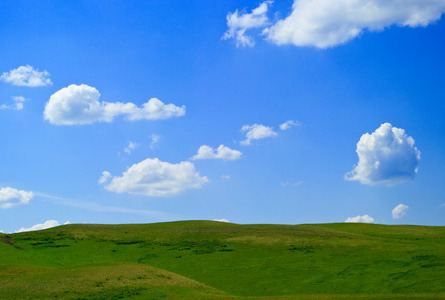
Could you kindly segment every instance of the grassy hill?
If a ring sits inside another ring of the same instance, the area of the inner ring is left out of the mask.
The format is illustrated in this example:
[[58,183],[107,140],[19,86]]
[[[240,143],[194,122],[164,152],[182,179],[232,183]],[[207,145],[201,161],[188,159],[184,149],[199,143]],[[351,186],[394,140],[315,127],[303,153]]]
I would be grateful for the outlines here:
[[120,299],[129,297],[137,299],[379,299],[445,299],[445,227],[407,226],[396,226],[348,223],[305,225],[243,225],[206,221],[186,221],[180,222],[128,225],[67,225],[40,231],[11,234],[0,234],[0,299]]

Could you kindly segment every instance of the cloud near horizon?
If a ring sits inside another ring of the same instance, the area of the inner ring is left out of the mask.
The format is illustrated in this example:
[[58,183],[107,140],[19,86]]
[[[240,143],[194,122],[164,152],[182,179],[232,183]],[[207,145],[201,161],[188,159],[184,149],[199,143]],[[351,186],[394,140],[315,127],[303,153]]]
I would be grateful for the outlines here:
[[[30,227],[31,228],[26,228],[22,227],[22,228],[16,231],[16,233],[32,231],[41,230],[50,228],[58,226],[60,226],[59,222],[55,220],[48,220],[41,224],[37,224]],[[70,224],[69,220],[62,225]]]
[[16,69],[10,70],[9,72],[5,72],[0,76],[0,80],[13,85],[16,86],[37,87],[42,86],[53,85],[52,81],[48,77],[51,75],[46,71],[40,72],[36,69],[29,65],[21,66]]
[[415,142],[413,138],[406,135],[404,130],[394,127],[389,123],[383,123],[376,131],[371,134],[367,133],[362,136],[357,144],[356,151],[360,160],[353,170],[345,175],[345,180],[355,181],[359,181],[363,184],[372,185],[381,184],[391,186],[411,180],[417,175],[420,156],[420,151],[414,146]]
[[101,184],[108,183],[105,187],[108,191],[119,193],[126,193],[135,194],[153,197],[168,197],[183,193],[189,190],[202,188],[209,180],[206,176],[201,177],[195,169],[194,163],[184,161],[178,164],[172,164],[161,161],[157,158],[153,159],[148,159],[133,165],[119,177],[113,177],[109,172],[105,171],[99,181]]
[[242,154],[241,152],[237,150],[233,150],[221,144],[217,149],[213,149],[212,147],[205,145],[201,146],[198,150],[197,154],[190,159],[194,160],[218,159],[225,160],[235,160],[240,159]]
[[100,94],[97,89],[84,84],[78,85],[73,84],[63,88],[52,95],[46,104],[44,112],[44,119],[55,125],[80,125],[91,124],[97,122],[112,122],[117,115],[124,115],[126,120],[132,121],[143,120],[161,120],[176,117],[184,116],[186,111],[185,106],[179,107],[172,104],[165,104],[157,98],[152,98],[140,107],[130,102],[126,103],[116,102],[112,103],[108,102],[99,102]]
[[[325,48],[338,46],[358,37],[365,32],[372,32],[381,31],[394,25],[401,27],[424,27],[440,19],[445,10],[445,2],[440,0],[408,0],[404,1],[394,0],[377,0],[373,1],[363,0],[339,0],[335,1],[323,0],[294,0],[291,13],[285,18],[268,27],[266,12],[268,5],[262,12],[261,19],[266,21],[256,23],[257,27],[264,27],[262,34],[270,42],[279,46],[290,44],[301,47],[306,46],[324,49]],[[245,31],[253,27],[238,25],[238,20],[251,19],[254,13],[248,14],[244,11],[240,14],[237,9],[233,14],[229,12],[227,19],[228,30],[226,34],[230,33],[230,37],[236,38],[236,33],[240,32],[240,39],[245,38],[247,42],[237,42],[237,46],[254,46],[253,38],[245,35]]]
[[364,216],[359,216],[347,218],[345,221],[347,223],[374,223],[375,221],[376,220],[368,215],[362,215]]
[[29,204],[29,203],[34,197],[35,196],[33,192],[28,192],[21,190],[14,189],[9,187],[5,187],[7,188],[1,188],[0,191],[0,208],[4,209],[9,208],[20,205]]

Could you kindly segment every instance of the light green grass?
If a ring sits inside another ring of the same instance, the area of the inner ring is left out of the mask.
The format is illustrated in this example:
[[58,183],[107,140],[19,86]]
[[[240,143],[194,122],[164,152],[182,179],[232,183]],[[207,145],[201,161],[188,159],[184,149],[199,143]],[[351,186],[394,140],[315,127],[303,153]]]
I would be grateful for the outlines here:
[[125,298],[156,299],[383,299],[445,299],[445,227],[405,226],[390,226],[371,224],[322,224],[290,226],[286,225],[242,225],[205,221],[187,221],[166,223],[131,225],[68,225],[42,231],[0,236],[0,290],[0,294],[6,299],[26,298],[101,299]]

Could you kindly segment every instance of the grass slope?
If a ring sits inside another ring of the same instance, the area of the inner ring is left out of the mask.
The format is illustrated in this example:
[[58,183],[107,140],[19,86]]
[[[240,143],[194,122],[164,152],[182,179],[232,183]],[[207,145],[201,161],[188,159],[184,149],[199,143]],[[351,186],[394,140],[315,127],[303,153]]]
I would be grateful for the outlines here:
[[347,223],[306,225],[243,225],[206,221],[179,222],[133,225],[67,225],[46,230],[6,235],[0,235],[0,294],[2,299],[32,298],[89,299],[119,299],[123,298],[156,299],[291,299],[369,299],[445,299],[445,227],[405,226],[395,226]]

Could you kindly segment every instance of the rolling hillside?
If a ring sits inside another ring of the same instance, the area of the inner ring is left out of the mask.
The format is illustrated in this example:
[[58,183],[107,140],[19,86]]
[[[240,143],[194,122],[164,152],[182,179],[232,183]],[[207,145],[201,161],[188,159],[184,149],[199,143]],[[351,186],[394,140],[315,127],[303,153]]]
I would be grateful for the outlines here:
[[243,225],[206,221],[185,221],[179,222],[130,225],[67,225],[46,230],[13,234],[0,234],[0,294],[2,299],[120,299],[129,297],[137,299],[434,299],[445,298],[445,227],[407,226],[396,226],[348,223],[304,225]]

